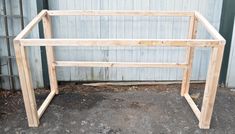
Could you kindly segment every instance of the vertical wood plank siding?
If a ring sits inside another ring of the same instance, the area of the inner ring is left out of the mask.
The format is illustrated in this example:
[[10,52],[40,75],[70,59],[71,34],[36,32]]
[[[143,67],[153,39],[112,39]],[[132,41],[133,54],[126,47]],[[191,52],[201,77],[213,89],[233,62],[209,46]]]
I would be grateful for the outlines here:
[[[41,64],[41,57],[40,48],[38,47],[31,47],[29,52],[28,55],[29,60],[30,58],[30,63],[32,72],[33,84],[35,88],[38,87],[43,87],[43,82]],[[37,12],[36,0],[23,0],[23,4],[24,24],[27,25],[32,19],[32,18],[36,16]],[[16,36],[21,30],[21,21],[20,17],[8,17],[8,27],[9,35],[12,36]],[[6,56],[8,55],[6,38],[1,38],[5,35],[4,18],[2,15],[0,18],[0,37],[1,35],[0,42],[0,56]],[[11,15],[15,16],[20,15],[20,12],[19,1],[11,1],[6,0],[6,3],[7,15],[11,16]],[[9,78],[7,77],[2,77],[1,81],[2,85],[0,88],[6,89],[10,89],[10,85]],[[13,58],[12,62],[13,72],[14,75],[18,75],[17,66],[15,61]],[[38,28],[36,27],[31,33],[29,36],[30,37],[38,38]],[[8,75],[9,73],[7,66],[0,66],[2,71],[3,76],[4,75]],[[10,38],[10,42],[11,52],[14,57],[13,38]],[[20,88],[19,84],[19,80],[15,78],[15,88],[18,89]],[[0,9],[1,14],[3,14],[3,10],[2,0],[0,0]],[[5,64],[7,62],[6,58],[1,58],[1,64]]]
[[[52,17],[52,23],[53,27],[52,29],[54,38],[64,37],[67,38],[147,38],[187,38],[189,17],[151,17],[107,16],[98,17],[96,16],[63,16],[61,17]],[[222,5],[222,0],[199,0],[195,1],[181,0],[71,0],[69,1],[65,0],[49,0],[49,9],[54,10],[78,9],[79,10],[159,10],[182,11],[198,10],[203,15],[218,29],[219,25]],[[62,60],[103,61],[130,61],[169,62],[184,62],[185,48],[151,47],[142,48],[138,47],[60,47],[55,47],[55,56],[57,60]],[[65,68],[59,67],[57,71],[58,80],[65,81],[88,80],[181,80],[183,71],[179,69],[141,68],[76,68],[78,67]],[[209,50],[205,48],[197,48],[195,54],[193,63],[192,80],[205,80],[209,57]],[[197,38],[208,38],[209,36],[200,24]]]

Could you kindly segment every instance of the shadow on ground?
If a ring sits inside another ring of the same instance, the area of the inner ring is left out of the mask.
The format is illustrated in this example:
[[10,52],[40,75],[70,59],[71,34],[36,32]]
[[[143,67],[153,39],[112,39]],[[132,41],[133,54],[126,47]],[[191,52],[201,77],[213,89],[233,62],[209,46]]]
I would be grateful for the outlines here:
[[[37,128],[29,128],[27,125],[27,121],[22,98],[21,92],[12,93],[5,91],[0,91],[0,133],[48,133],[55,134],[59,133],[63,134],[67,133],[102,134],[154,134],[177,133],[215,133],[219,134],[226,133],[235,133],[235,93],[227,89],[219,89],[217,95],[211,126],[211,129],[207,130],[200,130],[198,127],[198,122],[191,110],[185,99],[180,96],[180,85],[136,86],[112,86],[94,87],[68,84],[60,87],[60,94],[54,98],[40,121],[41,125]],[[204,85],[193,84],[191,88],[192,94],[196,94],[195,100],[200,108],[203,90],[202,91]],[[39,106],[46,97],[49,91],[44,89],[36,89],[36,99]]]

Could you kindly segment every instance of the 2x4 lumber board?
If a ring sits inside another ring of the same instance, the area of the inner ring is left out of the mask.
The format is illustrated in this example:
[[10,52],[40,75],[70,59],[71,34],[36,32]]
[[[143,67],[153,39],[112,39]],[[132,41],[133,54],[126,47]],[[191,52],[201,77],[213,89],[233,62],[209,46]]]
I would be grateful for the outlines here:
[[225,40],[215,28],[209,23],[207,19],[198,12],[195,12],[195,15],[198,20],[202,23],[207,30],[212,36],[214,38],[222,41],[222,44],[225,44]]
[[32,80],[30,68],[27,58],[27,48],[26,48],[22,46],[20,47],[21,51],[22,61],[22,65],[24,69],[26,89],[28,93],[28,96],[29,100],[32,113],[32,115],[34,122],[34,126],[38,126],[39,124],[39,120],[37,114],[37,107],[36,102],[35,95],[32,83]]
[[17,35],[15,39],[18,40],[23,38],[30,32],[31,32],[35,25],[39,23],[37,22],[40,22],[43,16],[45,16],[47,14],[47,10],[42,10],[28,25]]
[[195,16],[195,15],[191,17],[190,18],[189,24],[188,39],[196,39],[197,32],[198,28],[198,20]]
[[56,94],[54,90],[52,91],[51,91],[40,107],[37,112],[38,116],[39,120],[43,114],[48,106],[55,95]]
[[181,90],[181,96],[184,96],[184,94],[188,93],[190,84],[190,80],[192,72],[192,66],[194,54],[195,49],[193,47],[189,48],[191,47],[187,47],[186,50],[186,63],[188,64],[187,68],[184,69],[183,78]]
[[[187,47],[186,50],[186,62],[188,65],[188,67],[184,69],[182,84],[181,91],[181,96],[184,96],[184,94],[189,92],[190,80],[192,72],[192,66],[194,54],[194,49],[195,51],[194,47]],[[189,25],[189,29],[188,38],[191,39],[195,39],[197,31],[197,25],[198,23],[196,18],[195,20],[195,16],[193,16],[190,18]]]
[[184,96],[190,106],[192,110],[196,116],[198,120],[200,119],[200,115],[201,113],[197,106],[190,96],[189,94],[184,94]]
[[196,39],[198,40],[188,39],[19,39],[20,43],[24,46],[162,46],[171,47],[169,46],[178,47],[210,47],[217,46],[219,45],[217,44],[221,42],[217,40],[202,40]]
[[26,59],[23,57],[22,56],[21,47],[19,43],[19,42],[14,41],[14,46],[16,58],[18,69],[19,76],[20,80],[21,90],[22,91],[25,108],[28,122],[28,125],[31,127],[37,127],[39,124],[39,119],[38,119],[36,106],[35,95],[33,89],[28,86],[31,86],[27,84],[28,78],[30,77],[27,77],[28,73],[25,73],[25,70],[29,68],[25,68],[25,62],[22,61]]
[[[145,81],[147,82],[143,81],[137,81],[133,82],[125,81],[123,82],[102,82],[86,83],[85,83],[81,85],[90,86],[131,86],[146,85],[165,85],[180,84],[183,82],[179,81],[151,81],[153,82]],[[196,84],[202,84],[206,82],[204,81],[192,81],[189,83]]]
[[128,10],[122,11],[124,10],[119,11],[107,10],[49,10],[48,13],[51,16],[193,16],[194,14],[194,12],[183,12],[177,11],[179,12],[173,11],[142,11],[144,10],[138,11],[139,10],[133,11]]
[[210,61],[209,68],[207,76],[205,89],[203,99],[201,110],[201,114],[199,123],[199,127],[203,129],[207,129],[210,127],[210,123],[212,115],[213,109],[214,104],[216,95],[220,71],[222,60],[224,50],[224,46],[222,46],[213,48],[212,49]]
[[[55,57],[54,59],[54,54],[53,47],[51,46],[46,46],[46,50],[47,60],[49,76],[50,82],[50,86],[51,90],[54,90],[57,95],[59,93],[58,89],[56,73],[56,68],[52,66],[52,62],[53,64]],[[43,22],[44,36],[46,38],[52,38],[52,31],[51,22],[51,18],[48,14],[46,15],[42,18]]]
[[89,62],[69,61],[56,61],[54,64],[54,66],[69,66],[86,67],[149,67],[147,68],[161,67],[178,68],[184,68],[188,65],[186,64],[170,63],[151,63],[135,62]]

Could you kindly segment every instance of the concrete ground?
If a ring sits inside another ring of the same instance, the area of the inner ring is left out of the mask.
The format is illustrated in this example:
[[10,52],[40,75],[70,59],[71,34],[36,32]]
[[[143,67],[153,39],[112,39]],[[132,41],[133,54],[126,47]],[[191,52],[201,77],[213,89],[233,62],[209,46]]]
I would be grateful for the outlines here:
[[[21,92],[14,93],[3,91],[0,92],[0,134],[7,133],[11,134],[16,133],[35,133],[64,134],[68,133],[81,134],[155,134],[180,133],[200,134],[202,133],[225,134],[223,133],[231,134],[235,133],[235,92],[228,89],[219,89],[217,95],[211,126],[211,129],[207,130],[200,130],[198,127],[198,122],[185,99],[180,96],[180,85],[130,86],[109,86],[95,87],[69,84],[69,85],[60,86],[60,94],[55,97],[52,101],[45,113],[40,120],[40,126],[37,128],[29,128],[27,125],[27,121],[22,98]],[[204,85],[195,84],[191,86],[191,93],[196,102],[200,107],[201,103],[203,90],[202,91]],[[42,89],[36,89],[36,98],[39,106],[48,94],[48,90]]]

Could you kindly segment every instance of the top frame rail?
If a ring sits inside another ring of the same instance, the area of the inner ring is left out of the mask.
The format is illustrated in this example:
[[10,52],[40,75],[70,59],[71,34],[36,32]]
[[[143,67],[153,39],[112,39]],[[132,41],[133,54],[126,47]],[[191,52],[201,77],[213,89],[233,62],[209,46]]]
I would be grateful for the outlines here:
[[170,47],[168,46],[177,47],[212,47],[220,45],[223,42],[219,42],[219,40],[202,40],[182,39],[22,39],[18,41],[23,45],[21,46],[150,46],[163,46]]
[[[181,44],[186,46],[185,47],[189,46],[189,44],[194,44],[193,46],[203,47],[208,46],[212,46],[223,45],[225,44],[225,40],[217,31],[208,21],[207,19],[202,16],[199,12],[195,11],[156,11],[132,10],[42,10],[26,27],[22,30],[14,40],[22,43],[33,43],[31,44],[38,43],[45,43],[54,44],[54,42],[61,41],[66,41],[63,43],[69,43],[68,46],[71,42],[73,44],[76,39],[63,39],[59,40],[55,39],[46,39],[48,40],[43,39],[39,40],[35,39],[22,39],[31,31],[32,31],[33,27],[41,21],[43,17],[50,16],[170,16],[195,17],[206,29],[214,39],[205,39],[207,40],[197,39],[188,40],[186,39],[182,40],[176,39],[166,40],[171,44],[177,44],[184,40],[186,42]],[[155,39],[153,44],[159,44],[164,45],[166,44],[164,39],[158,39],[156,41]],[[133,42],[138,41],[135,39],[128,39]],[[88,41],[89,43],[90,39],[85,39],[87,43]],[[160,40],[161,40],[165,43],[159,43]],[[118,39],[121,40],[125,42],[126,41],[122,39]],[[198,43],[194,43],[194,41],[198,41]],[[200,45],[200,40],[203,45]],[[218,43],[214,44],[214,41]],[[206,46],[205,43],[209,43]],[[143,44],[141,43],[135,43],[138,44]],[[101,39],[97,39],[95,40],[99,40]],[[147,44],[149,45],[149,41]],[[70,41],[67,40],[72,40]]]
[[123,10],[117,11],[119,10],[114,11],[106,10],[49,10],[48,13],[49,16],[194,16],[194,12],[192,11],[185,12],[177,11],[179,12],[171,11],[151,11],[137,10],[133,11],[129,10]]
[[200,12],[195,11],[195,17],[203,24],[206,29],[211,35],[213,37],[216,39],[217,39],[223,42],[222,44],[225,44],[225,40],[215,28],[210,24],[206,18],[199,13]]
[[15,40],[18,40],[23,38],[30,32],[31,32],[34,27],[34,26],[38,24],[38,22],[40,22],[43,17],[47,14],[47,10],[42,10],[28,25],[16,36]]

